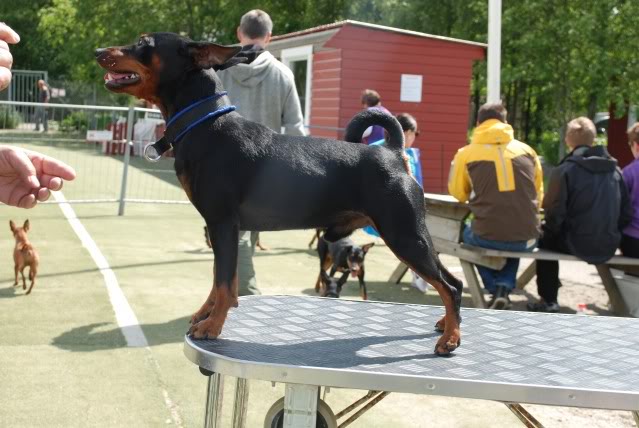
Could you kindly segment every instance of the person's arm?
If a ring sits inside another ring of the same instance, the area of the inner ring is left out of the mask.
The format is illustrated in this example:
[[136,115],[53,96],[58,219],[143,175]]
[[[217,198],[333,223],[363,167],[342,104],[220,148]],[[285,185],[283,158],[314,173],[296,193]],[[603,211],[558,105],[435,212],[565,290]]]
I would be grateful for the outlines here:
[[554,235],[559,235],[567,215],[568,193],[568,188],[566,180],[566,175],[561,167],[557,167],[551,173],[548,184],[548,188],[543,200],[545,227],[548,230]]
[[543,203],[544,195],[543,171],[539,158],[535,152],[534,156],[535,164],[535,185],[537,193],[538,208],[541,208]]
[[623,230],[632,221],[634,214],[634,210],[630,199],[628,186],[626,184],[625,180],[625,176],[618,170],[621,200],[620,211],[619,223],[618,224],[619,230]]
[[456,154],[452,163],[449,175],[448,188],[450,194],[461,202],[467,202],[470,196],[471,190],[472,190],[471,183],[464,157],[463,151],[461,150]]
[[9,86],[12,76],[10,71],[13,60],[11,53],[10,53],[8,44],[17,44],[20,40],[19,35],[4,23],[0,23],[0,91],[3,90]]
[[285,96],[282,114],[282,125],[287,135],[293,135],[304,136],[306,135],[302,113],[298,95],[294,83],[292,83]]

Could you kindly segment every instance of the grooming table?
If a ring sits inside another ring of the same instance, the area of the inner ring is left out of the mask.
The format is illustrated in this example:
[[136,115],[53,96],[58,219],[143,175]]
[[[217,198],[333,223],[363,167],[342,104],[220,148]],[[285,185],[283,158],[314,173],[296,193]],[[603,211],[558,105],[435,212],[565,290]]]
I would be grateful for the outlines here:
[[230,311],[222,336],[216,340],[194,340],[185,337],[184,355],[209,376],[205,427],[220,427],[221,394],[224,376],[237,376],[233,427],[244,427],[248,394],[248,378],[286,383],[286,394],[279,417],[284,419],[284,427],[315,427],[317,411],[323,410],[323,426],[338,426],[330,423],[332,413],[318,397],[320,386],[370,390],[369,395],[338,414],[337,418],[368,400],[367,409],[390,392],[423,394],[502,401],[528,426],[542,426],[519,403],[632,411],[639,427],[639,319],[470,309],[462,309],[462,345],[449,357],[437,357],[433,353],[439,334],[432,328],[444,312],[443,307],[295,296],[252,296],[240,298],[240,306]]

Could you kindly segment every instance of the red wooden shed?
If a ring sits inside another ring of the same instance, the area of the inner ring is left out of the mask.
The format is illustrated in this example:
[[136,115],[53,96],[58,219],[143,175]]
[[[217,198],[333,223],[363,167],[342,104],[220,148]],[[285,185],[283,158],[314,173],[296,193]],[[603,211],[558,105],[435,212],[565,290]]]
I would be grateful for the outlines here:
[[473,62],[485,58],[485,44],[456,39],[348,20],[274,37],[267,49],[293,69],[306,122],[312,135],[339,138],[343,137],[343,130],[354,114],[361,110],[361,94],[364,89],[373,89],[380,93],[383,105],[394,114],[406,112],[416,117],[421,133],[413,146],[420,149],[425,191],[447,193],[446,185],[450,163],[456,151],[466,143],[469,117],[470,88]]

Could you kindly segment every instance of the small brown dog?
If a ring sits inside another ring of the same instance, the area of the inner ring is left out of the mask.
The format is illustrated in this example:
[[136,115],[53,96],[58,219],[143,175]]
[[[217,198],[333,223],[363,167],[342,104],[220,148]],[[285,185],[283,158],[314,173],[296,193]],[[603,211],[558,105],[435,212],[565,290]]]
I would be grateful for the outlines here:
[[22,274],[23,290],[27,288],[24,273],[25,267],[29,266],[29,274],[30,286],[26,294],[30,294],[34,285],[39,263],[39,256],[32,244],[28,241],[27,234],[30,228],[29,220],[26,220],[23,227],[17,227],[11,219],[10,227],[15,239],[15,246],[13,255],[14,259],[14,263],[15,279],[14,286],[18,285],[18,273]]

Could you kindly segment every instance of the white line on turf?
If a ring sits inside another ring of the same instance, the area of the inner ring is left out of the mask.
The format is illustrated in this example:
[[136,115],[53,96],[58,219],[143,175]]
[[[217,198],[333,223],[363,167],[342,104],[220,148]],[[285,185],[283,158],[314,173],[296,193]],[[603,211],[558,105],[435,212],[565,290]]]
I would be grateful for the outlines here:
[[62,211],[72,228],[81,241],[83,245],[88,251],[104,277],[110,301],[114,310],[117,322],[129,347],[145,347],[153,369],[156,374],[166,407],[169,411],[174,424],[179,427],[183,426],[178,406],[171,400],[161,374],[159,363],[153,356],[147,340],[137,319],[132,309],[120,287],[114,272],[110,267],[106,259],[86,229],[77,217],[75,212],[64,196],[62,192],[52,192]]
[[65,198],[62,192],[52,192],[62,211],[74,231],[81,241],[83,245],[89,252],[104,278],[110,300],[115,312],[117,322],[122,332],[129,347],[143,347],[148,346],[147,340],[132,309],[120,287],[114,272],[110,267],[106,259],[77,216],[71,205],[67,203]]

